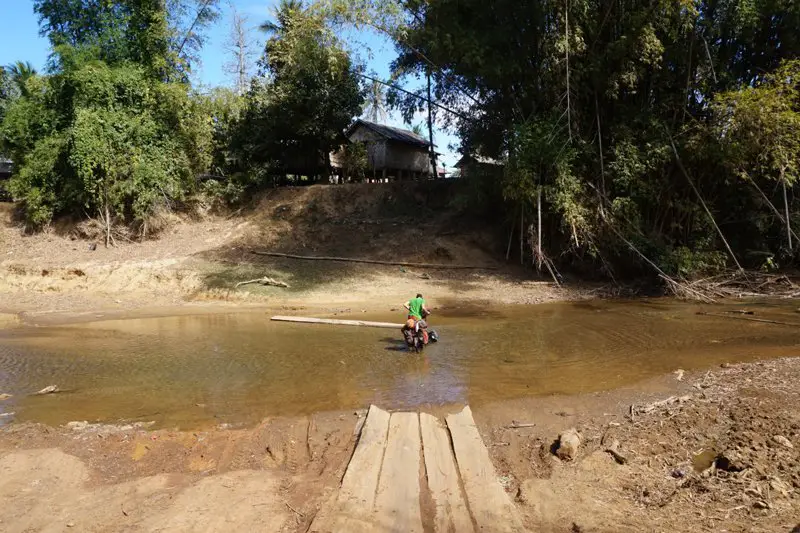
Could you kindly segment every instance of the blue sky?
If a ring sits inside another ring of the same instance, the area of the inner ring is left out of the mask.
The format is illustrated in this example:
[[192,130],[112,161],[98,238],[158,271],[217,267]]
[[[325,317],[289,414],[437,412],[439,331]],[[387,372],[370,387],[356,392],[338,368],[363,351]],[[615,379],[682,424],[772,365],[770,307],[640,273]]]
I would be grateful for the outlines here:
[[[33,12],[33,2],[29,0],[0,0],[3,25],[3,30],[0,34],[0,65],[5,65],[18,60],[29,61],[39,70],[44,70],[49,52],[48,39],[39,35],[37,18]],[[195,72],[195,79],[205,86],[231,85],[231,78],[224,71],[223,65],[228,60],[224,47],[230,28],[230,14],[227,3],[222,1],[223,16],[208,32],[208,39],[202,53],[202,64]],[[350,34],[348,41],[366,63],[368,71],[375,71],[381,79],[389,76],[389,65],[396,55],[393,44],[380,35],[368,32]],[[265,19],[270,18],[274,0],[232,0],[238,11],[247,17],[254,31],[250,32],[260,52],[265,38],[256,28]],[[450,149],[448,145],[457,144],[457,138],[437,128],[434,133],[434,140],[448,169],[456,162],[459,156]],[[390,125],[407,127],[397,113],[391,113],[387,121]],[[424,114],[414,119],[414,123],[424,123]]]

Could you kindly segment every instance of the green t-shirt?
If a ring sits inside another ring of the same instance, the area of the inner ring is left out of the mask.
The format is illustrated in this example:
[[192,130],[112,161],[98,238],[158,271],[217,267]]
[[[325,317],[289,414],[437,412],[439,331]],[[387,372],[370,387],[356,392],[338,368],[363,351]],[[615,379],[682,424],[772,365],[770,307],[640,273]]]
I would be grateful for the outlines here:
[[409,315],[417,319],[422,319],[422,310],[425,303],[424,299],[420,298],[414,298],[409,301]]

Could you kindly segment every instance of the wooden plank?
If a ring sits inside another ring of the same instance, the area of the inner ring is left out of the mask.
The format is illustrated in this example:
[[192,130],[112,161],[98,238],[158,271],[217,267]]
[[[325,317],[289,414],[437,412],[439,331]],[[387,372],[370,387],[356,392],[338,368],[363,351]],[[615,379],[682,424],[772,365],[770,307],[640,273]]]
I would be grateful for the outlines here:
[[380,477],[375,505],[375,530],[384,533],[423,533],[420,500],[420,455],[421,449],[419,419],[417,413],[393,413],[390,422],[385,455]]
[[371,405],[356,448],[346,470],[338,496],[332,510],[321,513],[319,520],[315,520],[310,529],[314,533],[363,532],[375,531],[371,524],[374,504],[389,426],[390,417],[389,413]]
[[398,329],[403,328],[403,324],[382,322],[376,322],[357,320],[328,319],[322,318],[304,317],[284,316],[275,316],[271,317],[271,321],[291,322],[302,323],[323,324],[336,325],[359,326]]
[[516,508],[500,484],[486,447],[483,442],[476,426],[469,405],[459,413],[445,417],[451,434],[457,463],[470,509],[480,532],[491,533],[520,533],[524,530]]
[[426,413],[421,413],[420,418],[422,441],[428,486],[435,504],[434,533],[471,533],[475,531],[459,482],[459,475],[452,452],[450,441],[447,431],[435,417]]

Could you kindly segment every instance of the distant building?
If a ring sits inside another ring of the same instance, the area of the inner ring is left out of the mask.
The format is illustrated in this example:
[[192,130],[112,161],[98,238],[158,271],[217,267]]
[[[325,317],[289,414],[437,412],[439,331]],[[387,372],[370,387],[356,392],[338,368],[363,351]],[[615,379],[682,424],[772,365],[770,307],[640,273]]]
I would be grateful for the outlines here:
[[0,201],[10,201],[12,200],[11,196],[6,187],[6,183],[12,174],[13,166],[13,162],[6,158],[0,156]]
[[[408,130],[379,124],[361,119],[357,119],[349,129],[344,133],[350,143],[361,143],[365,145],[367,154],[367,164],[366,177],[374,179],[415,179],[431,177],[432,169],[430,158],[430,143],[424,138]],[[331,162],[334,167],[340,167],[338,154],[332,154]]]
[[495,173],[502,170],[504,163],[500,161],[478,155],[463,155],[454,166],[457,169],[459,177],[468,177],[472,173]]
[[4,157],[0,156],[0,180],[7,179],[10,177],[13,169],[13,165],[12,161]]

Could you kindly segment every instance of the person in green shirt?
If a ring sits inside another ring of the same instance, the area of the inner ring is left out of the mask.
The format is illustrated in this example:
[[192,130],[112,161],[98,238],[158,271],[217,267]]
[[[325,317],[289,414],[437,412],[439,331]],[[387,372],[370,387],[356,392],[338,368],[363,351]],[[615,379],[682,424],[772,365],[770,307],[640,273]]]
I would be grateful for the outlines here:
[[421,320],[430,313],[423,298],[422,294],[418,293],[415,298],[411,299],[403,305],[408,311],[408,318],[410,319]]
[[429,315],[430,311],[427,307],[422,295],[418,293],[416,297],[403,304],[408,311],[407,320],[401,330],[408,343],[408,337],[418,326],[422,328],[424,344],[428,344],[428,335],[426,329],[427,325],[423,319]]

